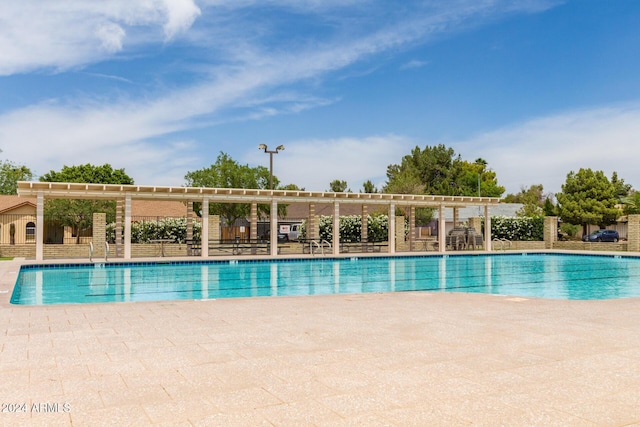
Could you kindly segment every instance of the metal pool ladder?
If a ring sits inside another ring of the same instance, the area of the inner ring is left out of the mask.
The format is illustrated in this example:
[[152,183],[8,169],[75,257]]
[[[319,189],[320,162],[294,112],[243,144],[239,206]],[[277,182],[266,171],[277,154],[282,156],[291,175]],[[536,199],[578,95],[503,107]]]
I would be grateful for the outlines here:
[[[93,260],[94,249],[93,242],[89,242],[89,257],[91,263]],[[105,241],[104,243],[105,247],[105,261],[108,261],[108,257],[110,249],[109,243]]]
[[312,255],[316,255],[313,249],[314,245],[319,249],[320,249],[322,255],[324,256],[324,246],[326,244],[330,250],[331,248],[331,243],[326,240],[322,240],[321,242],[315,241],[317,240],[313,240],[309,242],[310,246],[310,252]]

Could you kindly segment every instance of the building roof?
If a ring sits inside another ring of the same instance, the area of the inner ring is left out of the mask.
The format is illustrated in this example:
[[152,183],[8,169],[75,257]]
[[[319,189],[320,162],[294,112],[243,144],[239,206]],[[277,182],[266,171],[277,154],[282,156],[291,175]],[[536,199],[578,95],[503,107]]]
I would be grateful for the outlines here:
[[[152,200],[134,199],[131,204],[132,216],[150,216],[173,217],[186,217],[187,209],[185,202],[178,200]],[[36,198],[26,197],[22,197],[15,195],[0,195],[0,214],[9,213],[13,210],[26,205],[32,207],[35,212],[36,206]]]
[[8,213],[13,210],[25,205],[32,206],[35,210],[36,206],[36,198],[29,198],[21,197],[17,195],[0,195],[0,214]]

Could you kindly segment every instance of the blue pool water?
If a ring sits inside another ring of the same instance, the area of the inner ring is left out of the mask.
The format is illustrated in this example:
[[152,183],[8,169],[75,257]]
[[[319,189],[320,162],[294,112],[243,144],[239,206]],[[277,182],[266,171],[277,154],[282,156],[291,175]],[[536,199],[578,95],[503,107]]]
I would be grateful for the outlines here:
[[502,255],[462,255],[410,257],[395,257],[262,261],[193,261],[161,263],[124,263],[22,266],[11,300],[15,304],[35,305],[172,300],[192,300],[243,297],[365,293],[374,292],[428,291],[433,292],[464,292],[574,300],[610,299],[640,296],[640,258],[614,256],[539,254],[506,254]]

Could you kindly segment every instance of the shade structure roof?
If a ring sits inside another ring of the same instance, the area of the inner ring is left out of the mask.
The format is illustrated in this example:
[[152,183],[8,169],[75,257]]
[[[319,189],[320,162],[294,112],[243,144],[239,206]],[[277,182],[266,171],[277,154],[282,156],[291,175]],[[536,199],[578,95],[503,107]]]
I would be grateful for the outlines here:
[[418,207],[456,207],[497,205],[500,198],[461,196],[425,195],[374,193],[358,193],[324,192],[297,190],[277,190],[166,186],[75,183],[19,181],[17,187],[18,195],[22,197],[33,197],[40,194],[47,198],[86,199],[104,199],[113,200],[129,197],[133,199],[178,200],[201,200],[207,198],[210,202],[237,203],[249,203],[253,202],[266,203],[274,201],[278,203],[351,203],[371,205],[410,205]]

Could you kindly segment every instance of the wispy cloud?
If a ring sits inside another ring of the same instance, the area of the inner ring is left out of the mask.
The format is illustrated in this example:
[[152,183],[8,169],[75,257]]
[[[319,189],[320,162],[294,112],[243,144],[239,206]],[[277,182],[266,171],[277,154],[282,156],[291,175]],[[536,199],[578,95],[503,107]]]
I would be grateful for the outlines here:
[[400,66],[401,71],[402,70],[407,70],[412,69],[421,68],[425,66],[429,63],[428,61],[412,60]]
[[507,193],[514,193],[533,184],[542,184],[547,192],[559,192],[569,171],[578,171],[581,167],[604,171],[609,178],[614,171],[629,184],[640,187],[640,170],[636,162],[640,155],[640,145],[637,138],[640,133],[640,104],[628,104],[565,112],[532,120],[482,134],[468,140],[453,142],[456,151],[471,159],[482,157],[488,161],[491,168],[496,171],[500,184],[507,186]]
[[[136,37],[139,28],[145,30],[145,38],[150,36],[157,41],[169,40],[190,27],[201,11],[192,0],[154,0],[142,2],[133,2],[126,0],[112,0],[108,2],[89,2],[80,0],[54,1],[22,0],[18,2],[3,2],[0,17],[0,76],[42,69],[65,70],[103,60],[122,50],[127,43],[134,44],[139,41]],[[158,26],[162,28],[164,36],[154,34]]]
[[[188,164],[199,156],[195,141],[185,140],[177,134],[182,131],[222,122],[293,113],[333,101],[310,95],[315,85],[328,75],[387,52],[410,47],[504,13],[529,12],[532,4],[541,5],[551,2],[530,0],[480,2],[468,0],[401,8],[379,27],[371,26],[360,12],[366,13],[375,1],[274,1],[267,2],[207,0],[198,5],[192,0],[172,0],[89,2],[79,1],[51,2],[25,1],[4,4],[0,20],[0,76],[42,69],[69,70],[104,60],[118,53],[134,53],[137,44],[163,44],[181,34],[185,42],[201,48],[207,42],[196,77],[178,85],[167,87],[161,83],[156,92],[152,90],[142,99],[98,94],[43,101],[0,115],[0,146],[7,158],[30,165],[38,174],[67,163],[108,162],[137,172],[136,180],[181,185],[184,173],[171,175],[167,167],[152,168],[151,164],[175,164],[178,157]],[[226,13],[222,10],[253,5],[281,8],[307,15],[308,20],[331,21],[332,25],[300,42],[292,42],[282,27],[280,39],[266,48],[261,39],[276,37],[255,18],[248,18],[242,13]],[[341,146],[364,147],[349,138],[325,142],[327,151],[340,158],[349,157],[334,151]],[[377,147],[379,156],[388,161],[387,151],[379,141],[391,142],[391,147],[401,144],[397,138],[376,137],[367,141]],[[355,19],[360,26],[355,28],[342,20]],[[207,56],[208,49],[218,53],[216,57]],[[367,155],[364,151],[355,156],[359,159]],[[282,92],[295,95],[282,98]],[[349,8],[352,13],[339,14]]]

